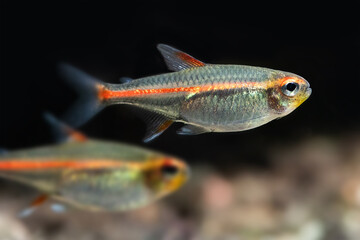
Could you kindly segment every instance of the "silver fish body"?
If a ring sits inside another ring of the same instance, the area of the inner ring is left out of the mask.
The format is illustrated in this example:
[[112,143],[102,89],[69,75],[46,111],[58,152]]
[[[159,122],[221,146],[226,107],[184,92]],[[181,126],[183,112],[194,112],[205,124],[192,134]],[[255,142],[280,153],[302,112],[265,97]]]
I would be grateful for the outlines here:
[[[287,115],[296,108],[310,96],[311,90],[309,83],[304,79],[296,74],[265,68],[240,65],[223,65],[205,64],[185,53],[166,45],[159,45],[158,47],[170,69],[176,72],[136,79],[123,84],[109,84],[96,81],[97,90],[96,95],[102,107],[114,104],[125,104],[134,105],[147,110],[156,114],[150,122],[149,132],[146,139],[150,140],[157,136],[175,121],[187,124],[177,133],[184,134],[197,134],[205,132],[225,132],[246,130],[260,126],[274,119]],[[77,71],[72,68],[72,72]]]
[[176,190],[186,182],[189,172],[187,165],[180,159],[154,151],[122,143],[88,139],[79,133],[62,125],[53,118],[49,120],[71,134],[71,140],[53,145],[13,151],[0,157],[0,177],[13,180],[35,188],[45,195],[62,201],[76,207],[88,210],[117,211],[123,211],[138,208],[151,203]]

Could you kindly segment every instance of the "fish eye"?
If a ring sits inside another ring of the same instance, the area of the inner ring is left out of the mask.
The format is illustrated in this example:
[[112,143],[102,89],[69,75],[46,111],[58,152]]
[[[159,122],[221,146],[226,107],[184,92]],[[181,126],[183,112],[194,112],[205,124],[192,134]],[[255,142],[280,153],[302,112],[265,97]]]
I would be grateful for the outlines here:
[[287,82],[287,83],[283,85],[281,89],[282,89],[282,91],[285,95],[290,97],[295,96],[296,92],[297,93],[299,89],[299,84],[295,82]]
[[166,175],[170,175],[171,176],[176,174],[179,170],[176,166],[167,165],[163,165],[165,166],[162,166],[161,170],[162,174]]

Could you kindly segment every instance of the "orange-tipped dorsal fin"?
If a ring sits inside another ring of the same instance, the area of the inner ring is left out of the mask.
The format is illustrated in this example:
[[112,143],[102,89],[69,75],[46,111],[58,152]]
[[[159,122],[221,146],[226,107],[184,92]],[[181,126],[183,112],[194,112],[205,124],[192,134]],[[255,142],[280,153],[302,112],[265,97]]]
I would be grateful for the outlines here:
[[66,141],[83,142],[87,141],[87,137],[82,133],[78,131],[75,130],[64,123],[55,118],[52,114],[46,113],[45,112],[44,116],[48,123],[52,126],[54,134],[58,140],[59,141]]
[[166,63],[169,70],[175,71],[179,71],[190,68],[200,67],[205,66],[205,63],[197,59],[196,59],[188,54],[179,50],[165,44],[158,44],[157,47],[158,49],[162,55]]

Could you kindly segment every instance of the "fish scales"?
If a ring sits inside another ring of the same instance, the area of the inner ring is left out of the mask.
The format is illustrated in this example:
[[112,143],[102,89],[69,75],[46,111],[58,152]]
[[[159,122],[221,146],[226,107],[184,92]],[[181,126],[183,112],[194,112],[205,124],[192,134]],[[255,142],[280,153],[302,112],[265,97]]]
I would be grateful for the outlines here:
[[[94,99],[88,98],[87,104],[75,105],[68,113],[65,118],[75,125],[80,125],[106,106],[116,104],[127,104],[137,106],[155,114],[148,121],[148,131],[144,141],[150,141],[162,133],[174,122],[181,122],[187,124],[177,132],[181,134],[190,135],[208,132],[220,132],[241,131],[261,126],[272,120],[282,117],[292,112],[310,96],[312,91],[309,84],[304,78],[292,73],[254,66],[206,64],[179,50],[160,43],[158,47],[169,69],[175,72],[140,78],[121,84],[110,84],[99,81],[92,82],[96,87],[95,91],[90,89],[89,92],[96,92]],[[68,66],[64,70],[70,75],[82,77],[84,87],[88,86],[90,81],[88,76],[72,67]],[[85,98],[82,102],[86,102]]]
[[[241,122],[250,117],[256,115],[253,109],[257,109],[254,105],[261,106],[258,110],[263,111],[266,104],[265,92],[266,90],[266,80],[272,72],[261,71],[260,74],[256,67],[243,67],[227,65],[211,65],[200,68],[197,68],[166,74],[154,76],[138,79],[127,84],[119,85],[110,85],[106,88],[114,92],[119,92],[134,91],[139,88],[139,84],[141,84],[141,89],[147,89],[148,92],[126,98],[126,97],[111,98],[111,104],[118,103],[131,103],[152,111],[166,112],[168,116],[174,119],[183,118],[177,120],[190,120],[200,124],[206,124],[209,126],[222,124],[227,125],[236,122]],[[246,85],[247,82],[254,83],[263,83],[260,88]],[[150,92],[166,88],[170,89],[167,92],[154,93]],[[182,83],[182,87],[177,86],[180,81]],[[202,108],[205,111],[199,112]],[[167,106],[166,110],[163,106]]]
[[[59,186],[58,194],[64,199],[72,200],[70,199],[75,199],[83,205],[94,206],[105,206],[109,209],[126,210],[129,206],[129,204],[135,204],[134,201],[138,204],[142,204],[149,201],[150,195],[145,194],[143,193],[149,191],[146,185],[142,184],[144,180],[142,174],[126,167],[103,171],[99,170],[85,171],[70,171],[65,173]],[[106,196],[106,198],[100,198],[97,196]]]
[[187,166],[181,160],[153,151],[130,145],[105,141],[86,139],[81,141],[75,140],[55,145],[12,151],[0,157],[0,176],[9,179],[31,186],[52,197],[77,207],[90,210],[123,211],[140,207],[150,203],[161,197],[166,195],[177,189],[185,182],[188,175]]
[[[145,159],[151,157],[151,154],[137,147],[125,144],[121,145],[115,143],[103,141],[88,140],[86,144],[78,142],[68,143],[52,146],[40,147],[31,149],[19,150],[11,152],[0,158],[0,175],[30,184],[47,192],[53,192],[58,188],[57,183],[62,177],[65,168],[70,169],[77,166],[81,166],[82,162],[85,167],[88,162],[97,164],[101,167],[101,161],[117,161],[120,165],[121,161],[128,163],[131,162],[136,163],[141,163]],[[1,168],[6,162],[13,163],[8,166],[14,166],[14,162],[20,167],[27,163],[28,171],[25,167],[22,171],[11,171]],[[113,168],[119,169],[119,165],[114,162]],[[50,161],[54,161],[52,165],[46,164]],[[49,167],[43,167],[44,165]],[[124,168],[129,169],[125,166]]]

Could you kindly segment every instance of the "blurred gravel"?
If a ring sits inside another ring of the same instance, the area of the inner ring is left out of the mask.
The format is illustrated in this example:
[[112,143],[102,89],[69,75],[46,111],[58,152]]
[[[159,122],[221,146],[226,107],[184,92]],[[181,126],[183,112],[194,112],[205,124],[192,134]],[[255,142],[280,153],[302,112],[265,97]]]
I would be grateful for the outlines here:
[[337,138],[321,137],[314,137],[289,144],[276,145],[267,152],[270,160],[270,168],[266,169],[247,168],[233,169],[231,174],[202,165],[193,165],[192,178],[180,191],[165,199],[142,209],[125,213],[93,213],[70,209],[64,213],[55,213],[50,210],[50,202],[26,219],[18,219],[16,215],[37,193],[19,185],[8,183],[1,193],[0,204],[0,240],[42,240],[49,239],[58,240],[73,239],[82,240],[113,239],[130,240],[137,239],[160,240],[327,240],[358,240],[360,235],[360,134],[349,134]]

